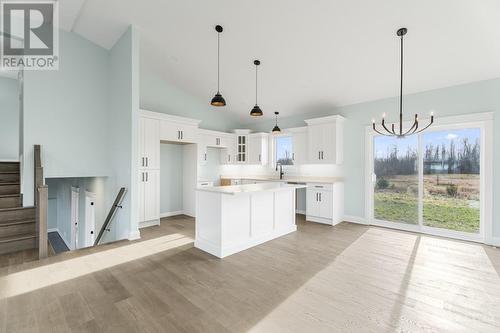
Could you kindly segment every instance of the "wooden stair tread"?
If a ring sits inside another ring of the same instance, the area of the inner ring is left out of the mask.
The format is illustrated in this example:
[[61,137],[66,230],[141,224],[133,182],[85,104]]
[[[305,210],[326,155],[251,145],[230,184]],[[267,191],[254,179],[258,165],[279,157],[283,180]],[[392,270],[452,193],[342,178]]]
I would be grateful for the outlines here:
[[4,186],[5,184],[5,186],[20,185],[20,182],[1,182],[0,180],[0,186]]
[[21,195],[19,194],[2,194],[1,193],[0,198],[15,197],[19,197]]
[[36,234],[34,233],[28,233],[26,234],[21,234],[13,236],[1,237],[0,238],[0,244],[5,243],[13,242],[18,241],[26,240],[30,239],[34,239],[36,238]]
[[23,206],[25,207],[21,207],[5,208],[0,208],[0,213],[3,212],[9,211],[22,210],[32,210],[36,208],[33,206]]
[[18,174],[21,172],[19,171],[0,171],[0,174]]
[[18,220],[13,220],[4,222],[0,222],[0,231],[2,227],[26,224],[34,223],[37,221],[34,219],[20,219]]

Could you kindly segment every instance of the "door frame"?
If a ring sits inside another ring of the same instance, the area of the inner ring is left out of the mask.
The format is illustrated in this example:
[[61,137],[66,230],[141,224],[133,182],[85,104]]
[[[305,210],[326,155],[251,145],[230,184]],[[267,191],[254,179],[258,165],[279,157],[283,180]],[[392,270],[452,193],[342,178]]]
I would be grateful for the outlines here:
[[[378,226],[420,233],[488,244],[492,244],[493,238],[492,210],[493,196],[493,112],[435,118],[435,124],[425,132],[454,129],[477,128],[481,129],[480,174],[480,232],[475,234],[432,227],[423,225],[423,182],[419,181],[423,178],[423,158],[422,151],[423,145],[422,134],[418,139],[418,148],[419,152],[418,161],[419,165],[418,176],[419,183],[418,206],[418,216],[419,220],[417,225],[378,220],[374,218],[374,165],[373,138],[377,136],[373,131],[372,126],[367,126],[365,130],[365,195],[365,218],[368,224]],[[405,122],[404,126],[411,126],[411,122]]]
[[73,187],[72,185],[71,190],[71,231],[70,242],[71,250],[75,250],[78,248],[78,244],[79,218],[79,199],[80,191],[79,187]]

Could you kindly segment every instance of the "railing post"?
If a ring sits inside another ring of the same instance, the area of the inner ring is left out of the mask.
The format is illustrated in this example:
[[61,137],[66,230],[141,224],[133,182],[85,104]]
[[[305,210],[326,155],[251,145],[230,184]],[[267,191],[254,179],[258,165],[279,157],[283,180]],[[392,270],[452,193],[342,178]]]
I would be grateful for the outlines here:
[[37,196],[36,217],[37,240],[39,259],[47,258],[48,254],[48,232],[47,228],[48,216],[48,188],[45,184],[37,188]]

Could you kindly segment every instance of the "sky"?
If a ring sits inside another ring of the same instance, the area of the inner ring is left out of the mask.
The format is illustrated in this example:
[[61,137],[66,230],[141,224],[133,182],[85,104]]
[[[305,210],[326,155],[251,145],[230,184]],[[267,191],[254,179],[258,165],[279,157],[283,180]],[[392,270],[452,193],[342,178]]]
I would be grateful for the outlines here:
[[292,145],[292,138],[291,136],[287,136],[285,137],[277,137],[276,140],[276,152],[277,160],[278,160],[285,157],[285,151],[287,151],[291,154],[292,150],[293,152]]
[[[429,130],[423,132],[424,146],[431,144],[435,147],[444,144],[447,148],[451,140],[453,139],[457,148],[461,148],[463,138],[468,138],[471,144],[475,143],[480,137],[480,129],[476,128],[472,128],[470,129],[449,130],[443,131],[433,131]],[[413,135],[402,139],[398,139],[393,137],[379,136],[374,137],[374,154],[376,158],[381,158],[386,156],[388,151],[391,150],[394,145],[397,145],[400,156],[406,155],[409,146],[412,150],[417,150],[418,146],[418,135]]]

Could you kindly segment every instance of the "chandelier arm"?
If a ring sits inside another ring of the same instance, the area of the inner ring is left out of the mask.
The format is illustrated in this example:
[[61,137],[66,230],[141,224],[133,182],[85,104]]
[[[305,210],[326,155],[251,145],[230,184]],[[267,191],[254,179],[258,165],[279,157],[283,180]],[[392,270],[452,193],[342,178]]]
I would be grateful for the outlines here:
[[414,133],[415,134],[421,133],[422,132],[428,128],[433,124],[433,121],[431,121],[427,126]]
[[392,132],[386,127],[385,123],[385,119],[382,120],[382,125],[385,130],[390,133]]
[[377,133],[383,136],[392,136],[392,134],[386,134],[381,132],[377,129],[375,124],[373,124],[373,130]]
[[405,136],[409,134],[412,130],[414,130],[415,127],[418,126],[418,121],[415,120],[414,124],[412,126],[407,132],[403,134]]

